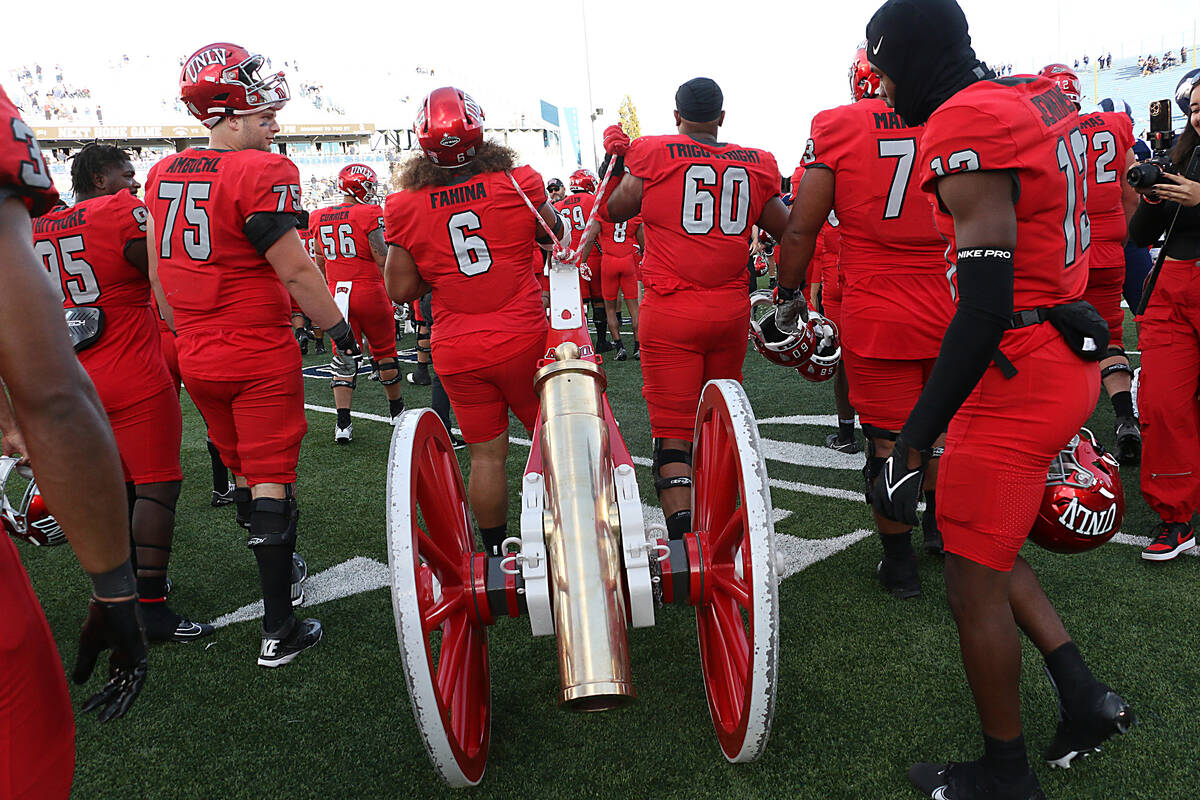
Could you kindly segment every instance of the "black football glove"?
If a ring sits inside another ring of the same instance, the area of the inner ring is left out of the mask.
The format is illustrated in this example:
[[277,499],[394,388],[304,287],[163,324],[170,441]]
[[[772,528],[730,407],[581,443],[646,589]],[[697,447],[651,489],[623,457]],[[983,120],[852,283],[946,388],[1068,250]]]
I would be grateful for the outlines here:
[[351,328],[346,321],[343,319],[326,331],[337,348],[331,359],[331,370],[335,376],[348,379],[353,378],[357,373],[359,357],[362,353],[361,348]]
[[773,293],[773,301],[776,307],[775,316],[775,323],[778,330],[784,334],[793,335],[799,335],[801,323],[807,323],[809,311],[802,289],[789,289],[777,284]]
[[109,679],[100,692],[93,695],[82,705],[81,712],[87,713],[100,708],[99,721],[104,722],[120,717],[127,712],[143,688],[147,671],[147,645],[137,597],[110,603],[92,598],[80,638],[79,652],[72,672],[72,680],[77,684],[85,684],[92,674],[99,655],[104,649],[112,649],[109,660]]
[[928,460],[926,454],[922,451],[919,466],[910,469],[907,465],[910,450],[909,446],[901,436],[896,440],[894,448],[872,486],[871,499],[874,510],[887,519],[912,526],[918,523],[917,504],[922,492],[924,475]]

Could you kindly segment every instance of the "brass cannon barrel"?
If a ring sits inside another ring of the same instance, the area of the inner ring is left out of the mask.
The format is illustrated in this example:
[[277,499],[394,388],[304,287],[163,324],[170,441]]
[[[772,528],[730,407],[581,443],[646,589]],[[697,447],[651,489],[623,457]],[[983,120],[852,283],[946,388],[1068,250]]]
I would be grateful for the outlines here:
[[578,347],[568,342],[555,349],[556,361],[540,369],[534,380],[541,402],[542,423],[540,442],[548,498],[545,533],[562,689],[559,702],[575,710],[604,710],[628,703],[634,698],[628,645],[619,530],[608,431],[603,415],[602,394],[607,381],[599,365],[578,358]]

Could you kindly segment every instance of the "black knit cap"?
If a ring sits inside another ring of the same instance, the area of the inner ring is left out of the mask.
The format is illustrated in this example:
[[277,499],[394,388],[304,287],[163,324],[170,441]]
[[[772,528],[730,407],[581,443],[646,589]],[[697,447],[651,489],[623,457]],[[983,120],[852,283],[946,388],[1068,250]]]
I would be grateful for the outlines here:
[[696,77],[680,85],[675,95],[676,109],[682,118],[692,122],[702,123],[714,121],[719,117],[723,108],[723,93],[715,81],[706,77]]

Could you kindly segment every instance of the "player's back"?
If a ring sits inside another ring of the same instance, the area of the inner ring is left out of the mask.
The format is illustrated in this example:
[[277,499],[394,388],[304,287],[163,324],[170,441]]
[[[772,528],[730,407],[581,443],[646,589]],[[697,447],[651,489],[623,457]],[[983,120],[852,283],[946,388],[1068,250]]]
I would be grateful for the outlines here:
[[[1091,225],[1091,236],[1093,247],[1107,244],[1112,254],[1105,262],[1111,266],[1124,265],[1123,243],[1127,236],[1127,229],[1123,199],[1124,176],[1127,152],[1132,148],[1134,139],[1131,118],[1122,112],[1095,112],[1079,116],[1079,127],[1088,142],[1087,201],[1086,205]],[[1097,254],[1093,252],[1093,262]]]
[[[423,280],[433,288],[433,337],[438,340],[483,332],[523,332],[544,329],[546,323],[539,285],[530,268],[530,255],[538,222],[503,170],[472,175],[452,185],[431,185],[389,194],[384,212],[386,240],[409,251]],[[546,201],[541,175],[525,165],[513,168],[511,173],[535,207]]]
[[313,211],[310,215],[309,232],[312,238],[312,250],[325,258],[325,273],[328,281],[365,280],[382,281],[382,274],[371,252],[367,234],[383,227],[382,210],[379,205],[347,202]]
[[[746,295],[746,263],[752,228],[768,201],[779,194],[782,181],[774,156],[767,151],[731,143],[709,144],[686,135],[642,136],[631,143],[624,163],[631,174],[643,180],[641,216],[646,244],[642,277],[647,291],[665,295],[677,292],[718,291],[723,296]],[[740,304],[728,310],[740,315]]]
[[47,165],[32,130],[22,119],[18,111],[0,86],[0,129],[6,133],[0,137],[0,201],[12,193],[22,197],[32,217],[43,214],[59,202],[59,195],[55,188]]
[[636,231],[642,223],[640,217],[636,216],[628,221],[617,223],[609,221],[602,214],[596,216],[600,227],[598,242],[606,258],[626,259],[634,257],[635,253]]
[[588,192],[574,192],[554,204],[555,208],[569,219],[571,223],[571,250],[577,249],[582,238],[596,200],[596,196]]
[[257,213],[295,213],[301,209],[298,170],[285,156],[256,150],[226,151],[203,148],[191,148],[167,157],[151,168],[146,184],[146,201],[155,222],[158,271],[166,297],[174,312],[176,331],[182,334],[201,329],[287,327],[290,307],[287,293],[264,256],[259,254],[244,231],[246,221]]
[[806,167],[826,167],[835,173],[834,210],[839,221],[841,266],[848,279],[863,273],[913,274],[945,271],[945,244],[934,225],[931,205],[913,176],[923,128],[906,127],[882,99],[866,99],[817,113],[804,157]]

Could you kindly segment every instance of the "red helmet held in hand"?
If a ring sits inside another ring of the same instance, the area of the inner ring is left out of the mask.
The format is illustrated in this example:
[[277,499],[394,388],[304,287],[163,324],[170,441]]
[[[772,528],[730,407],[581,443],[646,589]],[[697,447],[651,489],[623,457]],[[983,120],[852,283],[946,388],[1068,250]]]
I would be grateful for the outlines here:
[[1029,537],[1042,547],[1055,552],[1074,553],[1090,550],[1110,540],[1120,527],[1125,512],[1125,501],[1116,458],[1105,451],[1088,428],[1083,428],[1060,452],[1050,466],[1041,506]]
[[756,350],[770,361],[785,367],[794,368],[808,380],[818,383],[833,377],[840,361],[841,349],[836,324],[811,310],[807,322],[803,324],[798,335],[784,333],[776,326],[774,301],[769,293],[757,292],[751,296],[751,315],[749,336]]
[[442,87],[431,92],[422,102],[414,126],[422,150],[433,163],[441,167],[452,168],[462,166],[470,162],[476,154],[476,149],[483,141],[483,124],[485,117],[479,105],[465,92],[454,87]]
[[337,186],[340,191],[354,198],[358,203],[370,203],[374,201],[378,183],[377,176],[374,170],[367,165],[355,163],[346,166],[341,169],[337,178]]
[[36,546],[53,546],[65,543],[67,538],[58,522],[49,512],[34,479],[30,477],[20,503],[14,507],[7,497],[6,486],[10,475],[17,467],[17,458],[0,457],[0,523],[7,532],[15,538]]
[[1048,78],[1056,83],[1069,100],[1078,104],[1082,95],[1082,89],[1080,80],[1074,70],[1065,64],[1057,63],[1045,66],[1038,72],[1039,76]]
[[229,116],[252,114],[273,107],[279,110],[291,97],[283,71],[263,77],[259,73],[265,62],[264,56],[250,53],[245,47],[225,42],[219,42],[202,47],[185,60],[180,77],[180,97],[191,114],[210,130],[222,119]]
[[865,98],[873,98],[879,95],[881,84],[879,76],[872,72],[868,62],[867,49],[867,44],[864,40],[858,47],[849,69],[849,77],[853,100],[857,102]]

